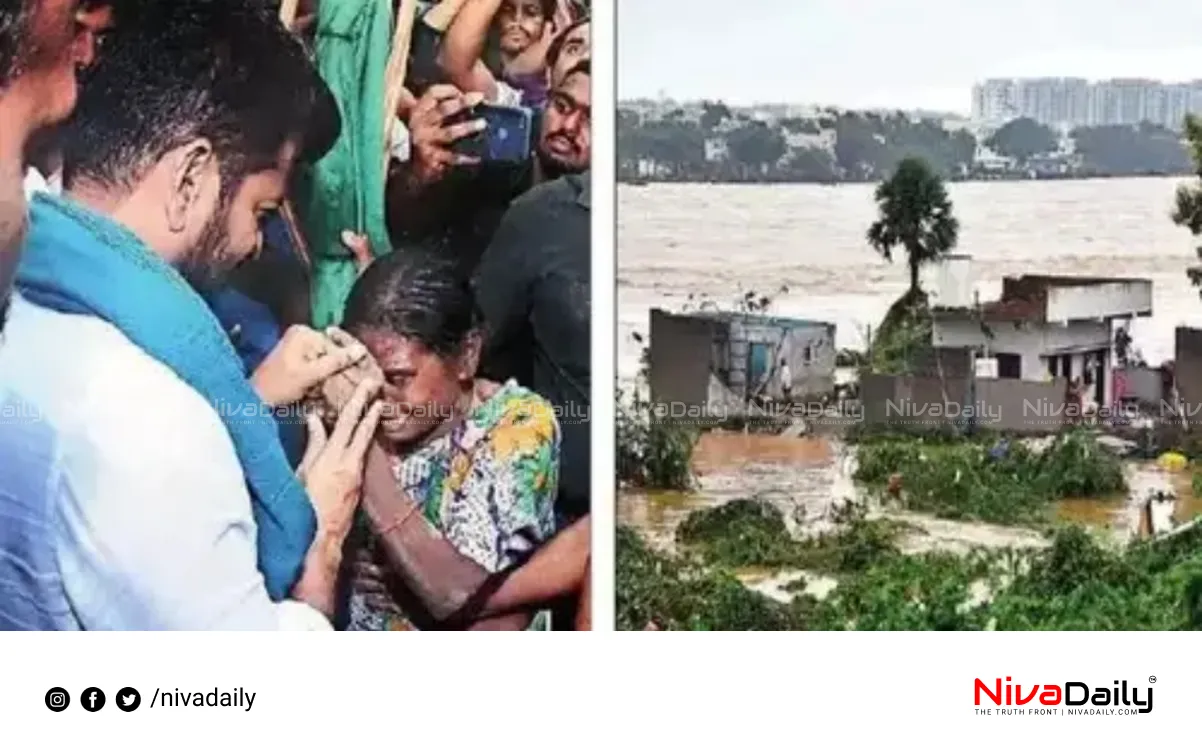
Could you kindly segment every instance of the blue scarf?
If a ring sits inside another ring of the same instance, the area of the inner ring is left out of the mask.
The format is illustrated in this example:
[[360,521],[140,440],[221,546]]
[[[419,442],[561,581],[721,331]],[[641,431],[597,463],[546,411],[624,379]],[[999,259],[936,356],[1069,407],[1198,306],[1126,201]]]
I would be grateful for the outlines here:
[[274,601],[285,598],[298,578],[316,529],[316,518],[304,488],[294,474],[281,445],[276,421],[246,378],[241,361],[211,310],[180,274],[124,227],[71,201],[39,194],[30,207],[30,228],[16,282],[24,298],[40,306],[67,313],[95,316],[112,324],[143,351],[168,367],[205,399],[220,416],[232,440],[250,491],[258,539],[258,568]]

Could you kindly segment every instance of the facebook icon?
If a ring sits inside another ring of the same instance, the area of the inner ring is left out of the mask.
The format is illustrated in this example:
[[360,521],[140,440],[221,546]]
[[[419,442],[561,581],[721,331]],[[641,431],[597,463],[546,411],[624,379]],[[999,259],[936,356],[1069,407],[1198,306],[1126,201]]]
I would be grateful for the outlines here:
[[89,687],[82,692],[81,699],[82,706],[88,711],[94,712],[103,708],[106,701],[103,691],[96,687]]

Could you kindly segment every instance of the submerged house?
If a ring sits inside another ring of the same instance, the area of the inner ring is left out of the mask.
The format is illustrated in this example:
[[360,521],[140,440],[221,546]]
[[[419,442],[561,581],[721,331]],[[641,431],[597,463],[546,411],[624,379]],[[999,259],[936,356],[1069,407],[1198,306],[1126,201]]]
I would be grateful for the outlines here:
[[746,313],[716,312],[674,313],[653,308],[650,313],[649,384],[652,400],[659,403],[679,405],[687,409],[728,412],[745,410],[747,402],[763,395],[781,397],[780,370],[782,361],[787,362],[792,380],[792,397],[797,399],[830,394],[834,390],[836,353],[834,324],[815,321]]
[[976,355],[976,376],[1044,382],[1059,378],[1084,384],[1083,399],[1095,401],[1100,408],[1113,405],[1116,338],[1131,318],[1152,316],[1152,281],[1132,278],[1031,275],[1004,278],[1001,297],[993,302],[977,303],[972,278],[971,257],[955,254],[931,267],[925,283],[932,302],[932,344],[939,349],[971,349]]

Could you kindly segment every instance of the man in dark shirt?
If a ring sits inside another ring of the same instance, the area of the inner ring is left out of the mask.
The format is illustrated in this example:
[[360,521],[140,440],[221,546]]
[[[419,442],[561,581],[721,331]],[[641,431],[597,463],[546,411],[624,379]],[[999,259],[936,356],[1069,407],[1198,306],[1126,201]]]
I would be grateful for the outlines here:
[[478,125],[456,118],[476,104],[479,98],[463,94],[450,86],[434,85],[420,99],[410,119],[411,152],[409,162],[395,166],[389,178],[387,200],[388,226],[394,249],[432,249],[457,260],[466,276],[472,275],[482,253],[490,243],[500,221],[513,200],[537,184],[589,168],[591,154],[591,66],[587,60],[574,66],[550,92],[547,108],[535,118],[531,157],[520,165],[501,163],[475,163],[452,149],[454,141],[479,132]]
[[562,521],[569,522],[589,513],[590,437],[590,314],[591,266],[590,231],[591,194],[590,175],[587,171],[542,184],[516,200],[505,215],[479,265],[474,284],[486,322],[487,338],[483,362],[484,376],[495,379],[516,379],[549,400],[555,406],[562,431],[559,510]]

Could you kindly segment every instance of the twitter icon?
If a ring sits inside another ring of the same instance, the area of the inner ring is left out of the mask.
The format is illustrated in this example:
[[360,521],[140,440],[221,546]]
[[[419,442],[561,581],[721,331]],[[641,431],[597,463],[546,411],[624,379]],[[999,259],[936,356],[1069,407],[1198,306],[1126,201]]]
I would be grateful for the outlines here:
[[119,709],[126,712],[131,712],[137,709],[140,705],[140,693],[132,687],[125,687],[120,690],[116,697],[116,703]]

